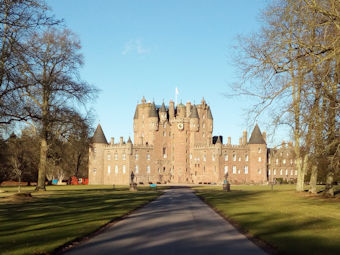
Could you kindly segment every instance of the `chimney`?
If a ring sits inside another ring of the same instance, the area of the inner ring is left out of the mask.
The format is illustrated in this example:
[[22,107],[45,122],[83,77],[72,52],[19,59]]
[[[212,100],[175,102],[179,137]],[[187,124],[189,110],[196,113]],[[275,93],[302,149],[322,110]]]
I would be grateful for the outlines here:
[[114,137],[111,137],[110,142],[111,145],[114,145]]
[[284,148],[285,146],[285,142],[286,141],[282,140],[281,147]]
[[264,141],[267,142],[266,139],[266,133],[267,132],[263,131],[262,134]]
[[240,137],[239,140],[239,145],[242,145],[242,137]]
[[120,145],[124,144],[123,143],[123,137],[120,137]]
[[186,104],[186,117],[190,117],[191,111],[191,103],[189,100]]
[[228,139],[228,143],[226,144],[231,145],[231,137],[229,135]]
[[175,103],[171,100],[170,99],[169,106],[169,117],[170,119],[175,117],[174,104]]
[[246,145],[247,143],[247,131],[243,131],[243,145]]

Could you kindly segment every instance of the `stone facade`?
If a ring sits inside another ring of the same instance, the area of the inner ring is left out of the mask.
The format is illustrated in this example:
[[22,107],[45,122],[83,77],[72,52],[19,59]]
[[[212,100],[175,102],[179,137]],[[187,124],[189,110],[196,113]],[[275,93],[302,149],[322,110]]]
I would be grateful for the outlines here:
[[[267,149],[265,133],[262,133],[256,124],[249,141],[245,130],[237,145],[232,145],[230,136],[224,145],[222,136],[213,136],[213,117],[210,108],[203,99],[200,105],[193,105],[189,102],[185,105],[179,104],[175,107],[174,102],[170,101],[168,108],[163,104],[158,107],[153,103],[147,103],[143,97],[141,103],[137,105],[134,117],[134,145],[130,139],[124,142],[122,136],[117,144],[112,137],[108,144],[100,124],[96,130],[89,151],[89,184],[129,184],[131,173],[135,175],[134,181],[139,184],[158,183],[179,183],[200,184],[211,183],[222,184],[227,173],[229,182],[234,184],[253,183],[259,184],[272,181],[276,176],[287,180],[296,179],[294,157],[290,146],[284,146],[280,149]],[[278,159],[281,165],[275,165]]]

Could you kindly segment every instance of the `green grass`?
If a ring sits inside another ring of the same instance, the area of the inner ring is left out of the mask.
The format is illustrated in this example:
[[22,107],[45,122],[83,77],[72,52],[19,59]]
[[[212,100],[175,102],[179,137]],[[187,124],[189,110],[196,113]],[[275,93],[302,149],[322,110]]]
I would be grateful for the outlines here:
[[[1,187],[1,189],[7,191],[0,199],[0,254],[38,254],[51,252],[56,248],[70,241],[88,234],[96,230],[107,223],[126,214],[130,211],[157,197],[161,193],[141,186],[138,192],[129,192],[127,187],[116,187],[114,191],[111,186],[104,186],[81,185],[77,186],[55,186],[47,187],[47,192],[42,192],[32,193],[33,198],[23,200],[13,200],[10,195],[17,191],[17,187]],[[34,187],[24,187],[23,192],[28,191],[32,191]]]
[[340,198],[326,199],[315,196],[310,196],[306,193],[302,194],[296,193],[294,185],[281,185],[274,187],[273,193],[270,189],[270,186],[232,186],[232,192],[221,191],[221,187],[203,187],[195,188],[198,195],[233,222],[240,226],[243,230],[247,230],[252,236],[259,238],[276,248],[280,254],[340,254]]

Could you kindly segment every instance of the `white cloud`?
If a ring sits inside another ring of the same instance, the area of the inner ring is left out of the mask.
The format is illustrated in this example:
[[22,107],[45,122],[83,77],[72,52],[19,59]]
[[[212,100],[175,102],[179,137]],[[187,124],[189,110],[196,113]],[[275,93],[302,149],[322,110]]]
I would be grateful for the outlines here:
[[126,55],[129,53],[134,52],[140,55],[146,54],[150,52],[150,50],[144,47],[141,39],[133,39],[125,43],[123,51],[122,52],[121,51],[122,55]]

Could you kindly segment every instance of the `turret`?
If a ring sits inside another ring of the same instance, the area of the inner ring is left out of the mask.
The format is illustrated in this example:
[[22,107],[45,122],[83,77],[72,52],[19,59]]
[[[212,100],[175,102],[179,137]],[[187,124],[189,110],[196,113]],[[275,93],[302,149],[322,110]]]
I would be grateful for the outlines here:
[[218,156],[222,155],[222,143],[220,135],[219,137],[218,135],[215,145],[217,149],[217,155],[220,155]]
[[131,138],[129,137],[127,142],[128,152],[129,155],[132,155],[133,150],[132,149],[133,145],[132,144]]
[[91,141],[94,145],[95,143],[102,144],[107,144],[107,141],[103,131],[100,124],[98,124],[98,125],[91,140]]
[[159,118],[161,123],[163,124],[167,119],[167,112],[166,108],[164,104],[164,103],[163,101],[161,108],[159,110]]
[[207,130],[212,133],[213,129],[213,118],[209,105],[207,108]]
[[186,116],[186,110],[185,106],[181,103],[177,105],[177,110],[176,117],[183,118],[187,117]]
[[190,117],[190,130],[194,132],[198,132],[199,130],[199,116],[197,110],[196,105],[193,105]]
[[152,102],[150,109],[149,115],[150,125],[151,130],[156,131],[158,130],[158,116],[155,104],[153,103]]
[[191,107],[192,109],[191,104],[191,103],[189,100],[186,104],[186,116],[189,117],[191,113]]
[[171,119],[175,117],[174,102],[171,100],[169,103],[169,118]]

